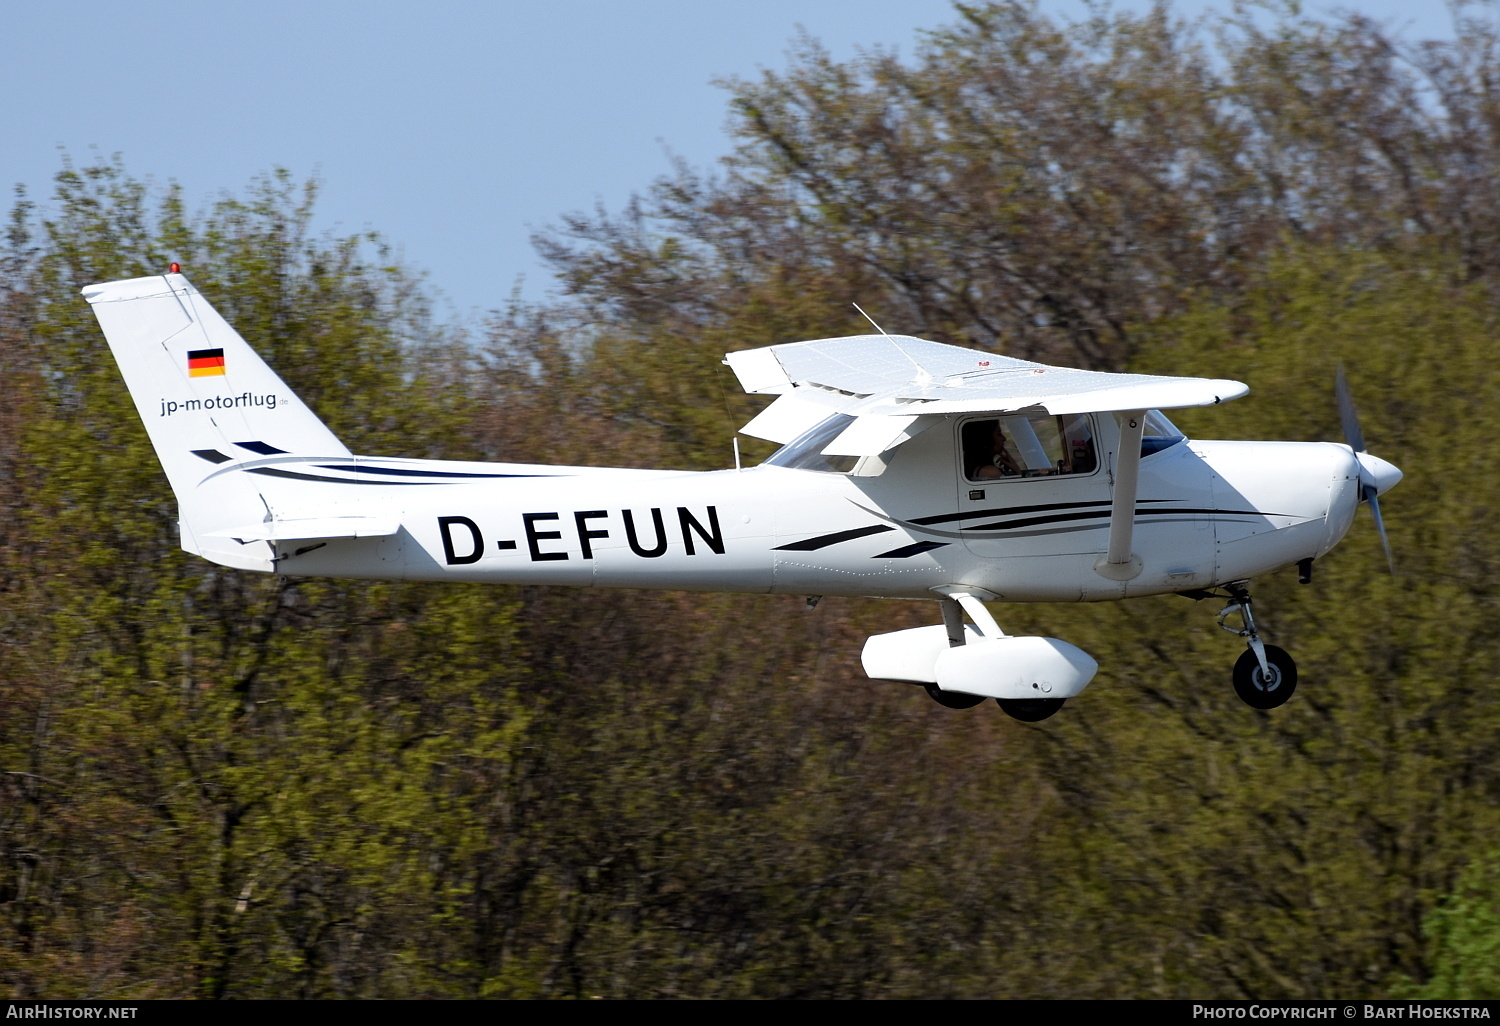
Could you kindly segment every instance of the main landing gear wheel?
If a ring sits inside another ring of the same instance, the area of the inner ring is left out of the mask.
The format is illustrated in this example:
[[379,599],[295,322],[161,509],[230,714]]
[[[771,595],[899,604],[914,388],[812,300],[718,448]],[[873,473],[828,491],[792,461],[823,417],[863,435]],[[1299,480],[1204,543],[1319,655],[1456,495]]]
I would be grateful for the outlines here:
[[984,697],[965,693],[944,691],[934,685],[927,685],[925,689],[928,695],[936,702],[946,708],[953,709],[967,709],[972,708],[985,701]]
[[1002,699],[996,698],[996,702],[1004,713],[1013,718],[1025,722],[1037,722],[1047,719],[1062,708],[1066,700],[1065,698],[1042,699]]
[[1256,709],[1273,709],[1285,704],[1293,694],[1297,683],[1297,672],[1294,660],[1281,648],[1265,644],[1264,650],[1270,674],[1263,674],[1254,650],[1246,650],[1236,662],[1233,673],[1234,688],[1241,700]]

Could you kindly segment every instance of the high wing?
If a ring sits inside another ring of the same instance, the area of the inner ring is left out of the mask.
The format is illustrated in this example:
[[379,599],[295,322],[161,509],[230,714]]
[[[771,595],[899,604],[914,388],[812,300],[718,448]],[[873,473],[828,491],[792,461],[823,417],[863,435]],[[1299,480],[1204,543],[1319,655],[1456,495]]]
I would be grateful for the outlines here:
[[777,345],[727,354],[726,360],[747,392],[781,397],[741,430],[751,435],[784,444],[835,412],[857,419],[823,451],[828,455],[873,455],[914,436],[940,415],[1043,409],[1052,414],[1103,413],[1213,405],[1246,395],[1248,386],[1231,380],[1097,372],[1056,367],[907,336],[862,335]]

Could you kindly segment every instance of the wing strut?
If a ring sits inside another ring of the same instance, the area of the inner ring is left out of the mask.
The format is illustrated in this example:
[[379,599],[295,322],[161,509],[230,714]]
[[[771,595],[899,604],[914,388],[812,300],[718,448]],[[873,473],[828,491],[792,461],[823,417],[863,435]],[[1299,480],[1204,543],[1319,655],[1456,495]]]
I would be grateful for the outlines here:
[[1115,458],[1110,528],[1107,554],[1093,566],[1096,572],[1109,579],[1123,582],[1136,577],[1142,570],[1142,561],[1132,554],[1132,545],[1142,440],[1145,416],[1145,410],[1132,410],[1116,414],[1119,425],[1119,438]]

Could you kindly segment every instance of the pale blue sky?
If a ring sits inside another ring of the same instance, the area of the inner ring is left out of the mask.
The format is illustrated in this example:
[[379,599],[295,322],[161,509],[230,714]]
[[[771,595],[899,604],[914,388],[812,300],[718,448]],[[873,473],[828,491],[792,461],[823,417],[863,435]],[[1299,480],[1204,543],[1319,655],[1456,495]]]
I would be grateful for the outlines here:
[[[539,299],[551,285],[528,240],[532,230],[600,200],[613,210],[668,168],[667,149],[702,167],[727,151],[724,93],[711,81],[780,67],[799,25],[843,58],[874,44],[912,53],[918,31],[953,20],[949,0],[552,0],[542,3],[382,0],[265,0],[237,4],[183,0],[148,5],[105,0],[0,0],[0,186],[26,183],[34,198],[46,199],[64,147],[80,162],[118,152],[136,176],[181,182],[195,206],[274,166],[322,178],[321,225],[345,231],[374,227],[396,244],[408,264],[425,269],[460,314],[502,306],[518,276],[526,275],[525,295]],[[1407,39],[1450,34],[1450,20],[1440,4],[1374,0],[1305,5],[1309,11],[1356,8],[1403,27]],[[1080,0],[1042,0],[1043,10],[1079,16]],[[1191,15],[1214,3],[1180,0],[1177,10]]]

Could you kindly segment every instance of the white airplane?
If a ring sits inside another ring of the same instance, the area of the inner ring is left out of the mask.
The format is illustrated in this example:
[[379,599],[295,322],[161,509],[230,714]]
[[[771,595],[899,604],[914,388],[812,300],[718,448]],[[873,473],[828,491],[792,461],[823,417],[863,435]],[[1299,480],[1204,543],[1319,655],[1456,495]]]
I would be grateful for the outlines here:
[[1342,381],[1339,398],[1349,444],[1186,440],[1160,410],[1222,403],[1247,394],[1247,385],[1227,380],[1103,373],[1053,367],[909,337],[877,334],[783,344],[726,355],[746,391],[777,396],[742,432],[783,446],[759,467],[697,472],[439,461],[353,455],[172,265],[166,275],[92,285],[85,289],[179,503],[181,547],[224,566],[285,575],[796,594],[935,600],[943,623],[869,637],[862,664],[871,678],[920,684],[943,706],[966,709],[990,697],[1018,720],[1043,720],[1084,689],[1098,669],[1094,659],[1063,640],[1005,635],[985,602],[1098,601],[1170,593],[1226,599],[1218,624],[1247,639],[1232,678],[1239,697],[1263,710],[1284,704],[1296,685],[1296,667],[1286,652],[1261,640],[1251,613],[1248,579],[1292,564],[1309,580],[1311,564],[1342,540],[1362,501],[1370,504],[1402,478],[1398,468],[1366,452]]

